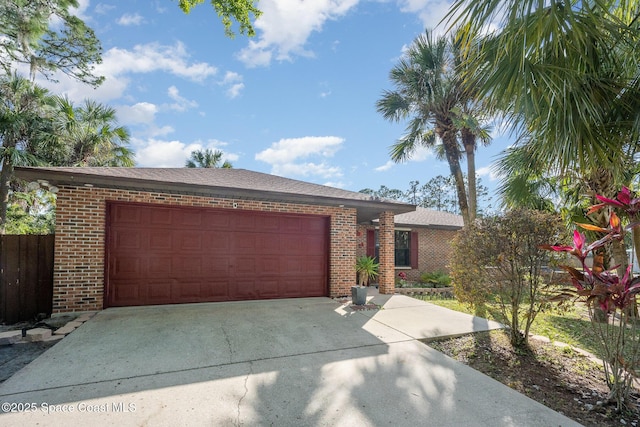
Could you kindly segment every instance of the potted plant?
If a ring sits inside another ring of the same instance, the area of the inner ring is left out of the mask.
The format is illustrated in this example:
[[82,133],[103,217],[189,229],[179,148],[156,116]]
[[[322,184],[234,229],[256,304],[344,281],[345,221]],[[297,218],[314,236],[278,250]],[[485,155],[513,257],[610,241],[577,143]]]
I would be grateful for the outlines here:
[[359,286],[352,286],[352,302],[357,305],[362,305],[366,303],[367,290],[366,285],[368,285],[370,281],[378,276],[378,269],[379,265],[373,257],[365,256],[357,258],[356,265],[356,270]]

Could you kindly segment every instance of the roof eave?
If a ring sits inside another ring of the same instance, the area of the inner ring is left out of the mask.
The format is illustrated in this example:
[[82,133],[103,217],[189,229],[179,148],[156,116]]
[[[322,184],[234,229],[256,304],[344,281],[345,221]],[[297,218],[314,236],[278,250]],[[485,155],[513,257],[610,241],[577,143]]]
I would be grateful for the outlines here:
[[389,211],[395,215],[414,211],[417,206],[401,203],[392,203],[380,201],[372,201],[312,195],[274,191],[266,191],[210,185],[168,182],[136,178],[82,174],[82,170],[78,167],[78,172],[73,174],[66,171],[61,171],[23,167],[15,167],[15,177],[28,181],[47,180],[51,185],[60,186],[66,185],[77,186],[91,186],[103,188],[109,188],[124,189],[136,191],[155,191],[165,193],[197,195],[244,200],[259,200],[309,204],[316,205],[331,205],[342,207],[355,208],[357,212],[357,219],[359,223],[369,221],[378,217],[382,212]]

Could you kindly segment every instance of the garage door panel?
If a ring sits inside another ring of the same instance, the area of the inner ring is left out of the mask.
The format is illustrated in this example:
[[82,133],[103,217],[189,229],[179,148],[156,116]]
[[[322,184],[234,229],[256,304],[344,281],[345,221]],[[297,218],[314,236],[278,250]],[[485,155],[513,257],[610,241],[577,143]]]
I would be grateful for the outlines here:
[[182,229],[187,228],[201,228],[203,224],[202,211],[196,210],[175,210],[174,213],[173,225],[177,227]]
[[198,257],[182,257],[178,258],[173,258],[173,262],[172,266],[171,275],[176,278],[184,278],[201,277],[203,272],[203,262],[202,258]]
[[279,296],[279,279],[264,279],[259,281],[259,286],[257,286],[257,298],[263,299],[267,299],[276,298]]
[[229,289],[229,281],[205,280],[202,286],[203,294],[207,295],[211,300],[218,301],[224,301],[228,299]]
[[142,222],[140,217],[145,213],[135,207],[122,204],[122,205],[115,206],[111,213],[112,219],[122,224],[138,224]]
[[172,299],[176,301],[183,302],[199,301],[198,300],[202,293],[202,284],[200,280],[184,280],[184,279],[179,282],[174,282],[172,289]]
[[259,231],[256,225],[256,219],[255,215],[247,215],[244,212],[234,217],[234,229],[246,231]]
[[276,256],[272,255],[273,256],[265,256],[261,257],[256,260],[257,267],[257,271],[262,275],[280,275],[282,271],[287,271],[281,269],[280,257]]
[[164,208],[160,207],[155,209],[149,210],[147,211],[149,219],[149,225],[156,227],[160,227],[169,228],[172,226],[172,216],[173,210],[169,208]]
[[233,270],[234,270],[236,275],[243,277],[249,276],[253,276],[259,273],[256,265],[258,261],[257,259],[249,254],[249,255],[238,256],[232,266]]
[[248,279],[236,279],[230,286],[230,294],[235,297],[234,299],[244,300],[251,299],[258,299],[258,295],[255,288],[256,280]]
[[110,274],[114,279],[127,277],[130,278],[139,278],[143,277],[143,268],[141,267],[144,262],[144,260],[138,257],[120,257],[111,264],[110,269]]
[[203,276],[207,278],[212,280],[221,278],[226,280],[231,274],[231,266],[229,258],[218,257],[212,256],[211,258],[207,259],[205,263],[203,263],[203,268],[202,272]]
[[203,249],[202,233],[195,231],[173,231],[173,239],[175,243],[173,250],[179,252],[177,253],[190,252],[201,253]]
[[168,277],[171,275],[172,267],[172,257],[168,256],[150,255],[148,258],[148,268],[145,273],[150,277],[156,278],[161,277]]
[[234,233],[232,236],[232,250],[238,253],[248,254],[249,253],[253,254],[255,250],[256,246],[256,241],[257,237],[255,233],[250,233],[242,231],[243,232]]
[[231,220],[232,218],[227,211],[221,211],[207,210],[204,215],[204,222],[203,227],[209,230],[227,230],[231,228]]
[[231,232],[215,231],[203,232],[203,247],[205,251],[212,253],[217,253],[228,254],[231,247]]
[[117,247],[123,251],[127,250],[136,251],[140,251],[143,247],[143,242],[147,234],[140,231],[131,230],[130,232],[124,232],[118,231],[114,232],[111,236],[111,244]]
[[149,251],[156,252],[168,252],[172,251],[173,247],[173,238],[172,233],[165,231],[159,232],[155,231],[151,232],[148,238],[149,244]]
[[204,208],[148,205],[110,201],[107,230],[107,306],[135,305],[317,296],[328,295],[328,258],[329,218],[318,216]]

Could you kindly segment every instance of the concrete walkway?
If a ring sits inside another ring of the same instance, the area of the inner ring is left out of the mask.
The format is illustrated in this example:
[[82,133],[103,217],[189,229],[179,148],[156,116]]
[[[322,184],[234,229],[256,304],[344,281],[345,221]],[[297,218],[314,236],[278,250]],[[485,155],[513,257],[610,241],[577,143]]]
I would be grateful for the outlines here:
[[186,426],[203,425],[228,426],[379,426],[383,425],[484,426],[572,426],[578,424],[419,342],[415,339],[495,328],[500,325],[400,295],[388,296],[374,295],[369,301],[384,306],[381,310],[354,310],[333,300],[321,298],[121,308],[102,311],[0,386],[0,401],[19,412],[0,414],[0,425],[83,426],[119,425]]

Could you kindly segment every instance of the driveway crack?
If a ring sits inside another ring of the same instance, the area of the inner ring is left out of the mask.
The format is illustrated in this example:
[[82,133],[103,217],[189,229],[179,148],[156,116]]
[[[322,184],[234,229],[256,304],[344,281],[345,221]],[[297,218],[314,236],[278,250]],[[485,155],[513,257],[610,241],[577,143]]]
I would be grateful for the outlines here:
[[223,333],[225,340],[226,341],[229,353],[229,363],[233,363],[233,354],[234,356],[233,349],[231,343],[230,338],[227,332],[224,327],[225,326],[221,326],[221,329]]
[[247,374],[245,378],[244,385],[244,389],[245,389],[244,393],[241,397],[238,402],[237,411],[237,419],[236,426],[240,427],[241,423],[241,406],[242,402],[247,395],[248,393],[248,387],[247,385],[249,377],[253,374],[253,362],[249,362],[249,371]]

